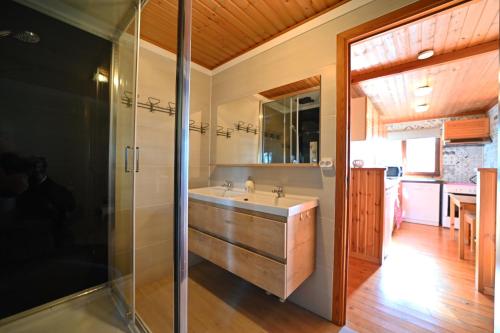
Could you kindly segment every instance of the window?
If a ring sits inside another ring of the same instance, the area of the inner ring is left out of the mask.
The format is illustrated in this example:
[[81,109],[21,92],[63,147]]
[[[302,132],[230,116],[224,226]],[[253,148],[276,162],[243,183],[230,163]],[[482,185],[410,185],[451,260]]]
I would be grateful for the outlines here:
[[433,138],[428,138],[408,139],[403,142],[404,173],[408,175],[431,176],[440,176],[440,139],[432,137]]

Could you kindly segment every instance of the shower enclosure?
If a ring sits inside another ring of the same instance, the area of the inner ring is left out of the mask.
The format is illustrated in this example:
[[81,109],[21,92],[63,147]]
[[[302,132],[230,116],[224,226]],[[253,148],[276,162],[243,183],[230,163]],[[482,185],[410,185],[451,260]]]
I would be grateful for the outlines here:
[[[177,62],[173,61],[174,85],[159,87],[172,95],[174,115],[162,125],[157,119],[151,119],[151,110],[140,110],[140,48],[141,9],[147,1],[123,0],[111,2],[92,2],[81,0],[38,1],[34,0],[8,1],[0,3],[0,226],[0,332],[64,330],[74,332],[185,331],[186,283],[185,213],[187,197],[187,128],[189,56],[189,1],[181,1],[173,7],[171,17],[177,17],[180,5],[179,31],[168,32],[180,36]],[[147,136],[151,124],[158,125],[158,140],[163,142],[161,151]],[[156,308],[161,321],[145,316],[149,308]],[[156,163],[160,153],[169,163]],[[162,297],[156,300],[150,296],[160,293]]]

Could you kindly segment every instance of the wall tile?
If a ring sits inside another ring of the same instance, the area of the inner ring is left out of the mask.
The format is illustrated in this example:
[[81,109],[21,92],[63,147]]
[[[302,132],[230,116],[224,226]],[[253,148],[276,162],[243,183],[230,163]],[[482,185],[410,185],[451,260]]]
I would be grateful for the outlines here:
[[289,296],[288,301],[298,304],[303,307],[329,320],[331,319],[332,309],[332,300],[331,298],[332,292],[333,270],[317,265],[313,274]]

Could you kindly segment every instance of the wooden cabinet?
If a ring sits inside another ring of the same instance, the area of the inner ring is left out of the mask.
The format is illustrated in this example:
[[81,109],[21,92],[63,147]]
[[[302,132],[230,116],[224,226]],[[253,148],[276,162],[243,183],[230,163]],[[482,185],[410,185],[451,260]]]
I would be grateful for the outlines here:
[[397,186],[385,189],[385,168],[353,168],[351,171],[350,194],[350,225],[349,229],[350,255],[354,257],[376,263],[381,264],[388,251],[392,230],[394,211],[394,201],[397,196]]
[[399,181],[390,181],[385,179],[385,168],[353,168],[351,172],[350,195],[351,193],[350,208],[350,233],[349,237],[350,245],[350,255],[357,258],[380,264],[388,255],[393,231],[395,210],[394,212],[395,203],[398,197]]
[[495,245],[496,233],[496,221],[497,181],[497,169],[491,168],[483,168],[478,169],[477,180],[476,221],[476,260],[475,279],[477,291],[490,295],[494,295],[496,249]]
[[277,296],[283,299],[287,298],[314,270],[315,264],[315,240],[316,208],[288,217],[278,216],[218,205],[198,200],[190,199],[188,215],[189,223],[189,251],[190,251]]
[[351,98],[351,105],[350,109],[351,115],[351,141],[362,141],[384,136],[385,130],[378,111],[374,107],[370,100],[366,97]]
[[490,126],[488,117],[481,117],[483,118],[448,121],[444,122],[444,140],[448,143],[474,141],[490,141]]
[[205,204],[194,201],[190,201],[189,206],[189,225],[201,231],[214,235],[219,238],[230,241],[235,244],[239,244],[268,256],[282,259],[286,259],[286,230],[287,224],[282,221],[278,221],[213,206],[208,206]]

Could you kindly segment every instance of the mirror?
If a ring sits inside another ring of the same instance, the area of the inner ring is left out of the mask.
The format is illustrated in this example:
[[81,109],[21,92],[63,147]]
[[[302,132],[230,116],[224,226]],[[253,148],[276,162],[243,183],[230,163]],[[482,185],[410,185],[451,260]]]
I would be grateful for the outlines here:
[[265,91],[218,106],[217,115],[216,164],[221,165],[242,165],[258,164],[275,165],[286,164],[316,165],[320,158],[320,97],[321,77],[318,75]]

